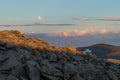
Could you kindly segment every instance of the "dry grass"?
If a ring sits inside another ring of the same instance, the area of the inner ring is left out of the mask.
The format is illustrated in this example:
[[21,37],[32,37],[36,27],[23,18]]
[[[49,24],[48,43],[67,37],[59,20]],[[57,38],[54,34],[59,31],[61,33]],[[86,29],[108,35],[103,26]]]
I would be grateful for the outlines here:
[[116,64],[120,64],[120,60],[111,58],[107,59],[108,62],[111,62]]
[[80,51],[77,51],[75,47],[68,45],[70,46],[62,47],[58,46],[54,46],[41,39],[35,38],[29,38],[24,34],[23,34],[20,32],[16,30],[9,30],[11,31],[7,30],[5,31],[0,31],[0,41],[7,42],[8,43],[12,43],[19,46],[28,47],[32,47],[30,48],[44,51],[48,51],[63,52],[71,52],[75,54],[79,52]]

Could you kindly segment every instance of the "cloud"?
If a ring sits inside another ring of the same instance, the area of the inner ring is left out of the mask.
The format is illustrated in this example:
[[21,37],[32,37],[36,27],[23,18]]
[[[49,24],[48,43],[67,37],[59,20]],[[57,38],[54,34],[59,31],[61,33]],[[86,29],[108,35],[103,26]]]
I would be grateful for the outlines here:
[[71,19],[75,20],[84,21],[89,21],[91,19],[87,18],[83,18],[79,17],[75,17]]
[[[72,45],[76,47],[80,47],[87,46],[95,44],[102,43],[116,45],[120,46],[120,34],[119,36],[120,32],[118,33],[114,33],[117,31],[112,32],[108,32],[108,30],[106,33],[102,34],[94,33],[94,35],[92,34],[93,35],[87,34],[85,36],[85,34],[82,36],[72,36],[68,37],[62,36],[57,36],[58,34],[57,35],[53,34],[50,35],[52,36],[49,36],[44,33],[45,34],[38,33],[28,34],[29,37],[41,38],[45,40],[51,44],[58,46],[58,45],[61,46]],[[83,32],[85,31],[86,33],[86,30],[81,30],[83,31],[79,30],[74,30],[73,32],[79,33],[77,32],[82,31],[80,32],[84,31]],[[98,31],[95,32],[106,32],[104,31],[107,29],[102,29]],[[70,32],[66,32],[62,34],[64,34],[67,35],[65,34],[67,33],[68,36],[68,33],[70,33]],[[92,31],[94,32],[96,31]],[[54,35],[56,36],[53,36]]]
[[85,21],[93,21],[97,20],[106,21],[120,21],[120,17],[112,17],[100,18],[83,18],[79,17],[75,17],[71,19],[74,19],[72,20]]
[[120,21],[120,18],[111,17],[107,17],[108,18],[95,19],[98,20],[109,21]]
[[101,29],[99,33],[102,34],[106,34],[108,31],[106,29],[102,29],[102,31]]
[[51,33],[47,34],[47,36],[57,36],[61,37],[59,36],[64,37],[73,37],[78,36],[91,35],[95,35],[99,34],[104,35],[104,34],[113,33],[117,34],[120,33],[119,31],[115,31],[111,32],[106,29],[96,30],[91,29],[89,30],[80,30],[66,31],[61,32]]
[[30,26],[73,26],[77,24],[69,24],[59,23],[55,24],[57,23],[52,24],[54,23],[45,23],[33,22],[35,23],[22,24],[0,24],[0,26],[8,27],[11,26],[17,27],[22,26],[27,26],[25,27]]

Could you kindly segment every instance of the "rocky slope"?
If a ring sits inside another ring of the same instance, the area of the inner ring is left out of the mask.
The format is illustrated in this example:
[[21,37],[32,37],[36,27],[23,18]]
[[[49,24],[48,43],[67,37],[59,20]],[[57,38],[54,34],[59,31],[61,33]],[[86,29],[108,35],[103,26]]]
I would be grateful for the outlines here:
[[47,43],[43,40],[41,39],[29,38],[24,35],[26,34],[22,34],[18,31],[1,31],[0,34],[0,80],[120,80],[120,65],[111,63],[96,57],[93,55],[88,55],[85,53],[81,51],[77,51],[75,47],[69,46],[64,47],[54,46]]

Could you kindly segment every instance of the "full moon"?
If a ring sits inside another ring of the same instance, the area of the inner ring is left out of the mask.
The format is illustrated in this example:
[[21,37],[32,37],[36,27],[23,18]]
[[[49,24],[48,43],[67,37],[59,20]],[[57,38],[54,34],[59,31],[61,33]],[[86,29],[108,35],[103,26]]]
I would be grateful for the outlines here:
[[40,16],[37,17],[38,20],[42,20],[42,17]]

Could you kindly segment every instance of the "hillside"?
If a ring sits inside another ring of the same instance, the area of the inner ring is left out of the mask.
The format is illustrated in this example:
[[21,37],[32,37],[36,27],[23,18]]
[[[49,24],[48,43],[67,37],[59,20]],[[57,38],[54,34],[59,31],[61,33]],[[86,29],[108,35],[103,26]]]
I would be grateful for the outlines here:
[[82,50],[82,51],[86,49],[91,49],[93,53],[94,54],[98,56],[98,57],[107,58],[111,58],[120,59],[120,46],[117,46],[105,44],[96,44],[91,46],[85,47],[80,47],[76,49],[81,50]]
[[24,34],[18,31],[14,31],[14,30],[9,31],[5,30],[7,31],[1,31],[0,34],[0,80],[120,80],[120,65],[116,63],[117,64],[115,64],[108,62],[107,61],[97,57],[85,54],[83,51],[79,51],[75,48],[71,46],[70,45],[65,47],[55,46],[49,44],[43,40],[42,39],[34,38],[29,38]]

